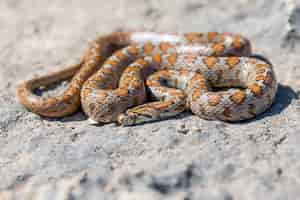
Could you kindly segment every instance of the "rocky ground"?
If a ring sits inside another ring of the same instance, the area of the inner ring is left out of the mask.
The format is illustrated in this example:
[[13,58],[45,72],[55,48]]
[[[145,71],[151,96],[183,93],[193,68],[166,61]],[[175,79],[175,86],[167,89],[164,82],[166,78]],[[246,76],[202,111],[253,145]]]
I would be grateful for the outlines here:
[[[289,0],[197,0],[108,0],[91,0],[87,1],[75,0],[1,0],[0,5],[0,148],[0,176],[1,200],[18,199],[95,199],[149,200],[170,199],[186,200],[197,199],[229,200],[234,199],[300,199],[300,102],[298,98],[300,82],[299,56],[300,46],[300,2]],[[242,123],[229,123],[206,121],[187,113],[169,120],[132,127],[119,127],[113,124],[96,127],[88,124],[84,115],[80,112],[73,116],[54,120],[42,118],[25,110],[15,99],[15,90],[18,83],[25,79],[59,69],[63,66],[77,62],[87,47],[87,43],[97,36],[112,31],[142,28],[152,30],[186,32],[224,31],[241,33],[252,41],[254,52],[269,58],[272,62],[280,84],[276,100],[272,108],[255,119]]]

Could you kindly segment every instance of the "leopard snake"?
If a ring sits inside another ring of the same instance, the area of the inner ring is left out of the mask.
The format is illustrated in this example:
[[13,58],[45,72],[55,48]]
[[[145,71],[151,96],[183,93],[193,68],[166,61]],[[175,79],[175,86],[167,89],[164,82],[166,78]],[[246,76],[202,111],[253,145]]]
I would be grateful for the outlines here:
[[[116,122],[125,126],[138,124],[162,119],[174,116],[184,111],[188,110],[202,118],[210,120],[237,121],[253,118],[270,107],[275,97],[277,89],[277,81],[271,63],[263,59],[251,55],[251,46],[249,40],[237,34],[212,32],[204,33],[185,33],[133,32],[114,32],[98,38],[90,44],[80,63],[57,72],[28,80],[19,85],[17,89],[17,96],[21,104],[29,110],[42,116],[51,117],[62,117],[70,115],[81,107],[92,123],[101,123]],[[33,91],[42,86],[48,86],[56,82],[60,82],[69,79],[70,83],[62,94],[49,97],[38,96]]]

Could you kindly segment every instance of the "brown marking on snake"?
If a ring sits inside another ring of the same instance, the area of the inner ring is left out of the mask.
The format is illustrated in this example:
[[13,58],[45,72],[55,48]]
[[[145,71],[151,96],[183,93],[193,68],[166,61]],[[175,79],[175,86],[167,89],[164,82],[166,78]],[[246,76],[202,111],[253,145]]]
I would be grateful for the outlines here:
[[217,43],[219,44],[214,44],[212,47],[213,49],[217,56],[218,55],[219,55],[223,53],[225,49],[225,45],[223,44]]
[[256,76],[255,80],[258,81],[262,81],[260,80],[264,81],[266,77],[264,74],[260,74]]
[[112,68],[102,68],[102,72],[105,74],[112,74],[113,73]]
[[159,54],[154,54],[153,56],[152,54],[152,59],[155,64],[159,65],[161,62],[161,55]]
[[167,57],[167,59],[170,65],[175,65],[177,60],[177,54],[175,53],[172,54]]
[[218,33],[216,32],[208,32],[207,36],[208,42],[213,42],[218,35]]
[[229,107],[225,107],[225,108],[222,113],[226,118],[231,118],[232,117],[231,110]]
[[256,69],[265,68],[269,68],[270,66],[270,65],[266,63],[262,64],[263,63],[260,63],[256,64]]
[[141,86],[141,82],[138,80],[134,80],[134,82],[133,80],[131,84],[132,88],[137,89],[139,89]]
[[146,55],[151,55],[155,47],[151,42],[148,42],[144,44],[144,51]]
[[203,37],[203,34],[201,33],[191,32],[193,33],[186,33],[184,34],[185,38],[189,41],[187,42],[190,43],[200,42]]
[[118,92],[118,96],[125,97],[128,95],[128,90],[126,89],[119,89]]
[[140,59],[136,62],[139,63],[141,65],[148,65],[148,62],[144,59]]
[[169,102],[163,102],[159,104],[156,104],[155,107],[156,109],[161,110],[167,109],[169,106],[170,108],[171,102],[167,101]]
[[104,64],[107,65],[111,65],[113,67],[117,67],[118,66],[118,62],[114,60],[107,60],[107,62],[106,60]]
[[266,70],[266,68],[257,68],[255,69],[256,73],[257,74],[264,74]]
[[171,46],[169,42],[162,42],[162,44],[161,42],[159,46],[162,52],[163,53],[167,53],[168,50]]
[[256,83],[255,83],[251,85],[250,84],[249,88],[252,93],[256,96],[258,97],[259,96],[262,94],[262,90],[261,86]]
[[218,58],[216,57],[205,57],[207,58],[203,58],[203,63],[209,68],[210,68],[214,67],[217,62],[218,62]]
[[228,57],[228,60],[227,58],[226,62],[229,66],[231,68],[235,67],[240,61],[238,57]]
[[232,95],[230,97],[231,100],[235,103],[239,105],[240,104],[242,104],[246,97],[246,95],[244,91],[238,91],[236,92]]
[[138,50],[136,46],[131,46],[128,48],[128,52],[133,56],[136,56],[138,54]]
[[200,95],[201,97],[202,92],[199,90],[197,90],[193,92],[192,95],[192,101],[197,101],[195,100],[199,99]]
[[221,96],[218,94],[210,94],[208,97],[208,104],[211,106],[215,106],[219,104],[221,100]]

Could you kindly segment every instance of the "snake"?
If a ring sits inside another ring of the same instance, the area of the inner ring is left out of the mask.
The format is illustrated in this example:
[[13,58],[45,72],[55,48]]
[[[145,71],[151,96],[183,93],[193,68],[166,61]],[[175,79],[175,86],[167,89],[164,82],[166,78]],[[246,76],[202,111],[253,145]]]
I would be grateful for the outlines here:
[[[56,72],[24,81],[17,88],[17,96],[20,103],[31,112],[46,117],[64,117],[75,113],[80,107],[88,117],[90,123],[108,123],[115,122],[124,126],[135,125],[173,117],[186,110],[190,111],[201,118],[208,120],[218,120],[232,122],[251,119],[267,110],[272,104],[275,98],[278,86],[272,64],[267,60],[252,55],[252,49],[250,41],[240,34],[224,32],[204,32],[173,33],[142,31],[133,31],[129,32],[114,32],[98,37],[91,43],[78,64],[73,65]],[[65,80],[70,80],[67,88],[60,94],[50,96],[37,95],[34,91],[42,86],[46,87],[55,83],[59,83]]]

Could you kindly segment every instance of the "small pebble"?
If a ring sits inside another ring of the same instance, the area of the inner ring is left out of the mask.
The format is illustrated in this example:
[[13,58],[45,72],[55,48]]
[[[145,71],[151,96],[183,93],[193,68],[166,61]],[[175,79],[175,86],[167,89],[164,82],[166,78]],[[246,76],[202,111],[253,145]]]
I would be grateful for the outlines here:
[[179,123],[176,128],[176,131],[179,133],[183,134],[187,134],[189,131],[190,130],[186,127],[185,123]]

